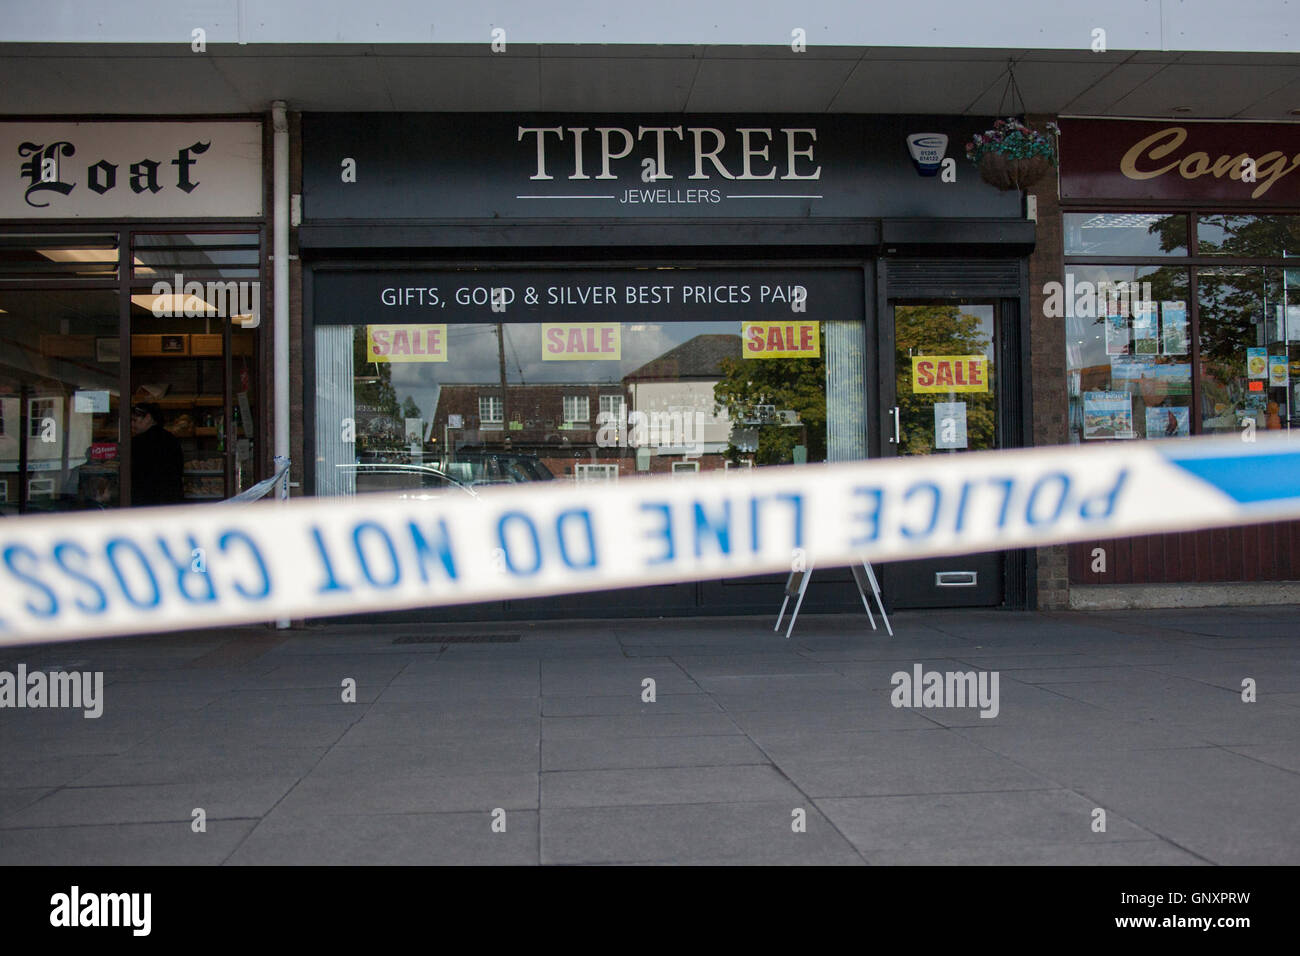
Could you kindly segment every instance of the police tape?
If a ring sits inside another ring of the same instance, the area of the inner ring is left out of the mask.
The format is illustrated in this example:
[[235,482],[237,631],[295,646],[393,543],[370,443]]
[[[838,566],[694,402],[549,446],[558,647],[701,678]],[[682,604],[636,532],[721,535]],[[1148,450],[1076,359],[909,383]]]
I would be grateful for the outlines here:
[[821,567],[1021,548],[1067,542],[1300,518],[1300,445],[1262,435],[1256,443],[1219,439],[1071,446],[718,472],[682,478],[637,478],[609,484],[543,483],[487,488],[477,497],[449,491],[432,500],[383,494],[16,518],[0,521],[0,644],[15,644],[542,596],[787,571],[802,558]]

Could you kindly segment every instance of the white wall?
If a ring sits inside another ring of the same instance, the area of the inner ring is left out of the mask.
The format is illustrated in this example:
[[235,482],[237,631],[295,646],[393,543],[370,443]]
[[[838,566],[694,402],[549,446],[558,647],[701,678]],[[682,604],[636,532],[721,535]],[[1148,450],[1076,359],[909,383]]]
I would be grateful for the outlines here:
[[589,0],[485,0],[471,4],[456,0],[229,0],[46,0],[42,4],[4,0],[0,16],[0,42],[93,42],[189,44],[192,29],[204,28],[208,43],[490,44],[494,28],[504,29],[507,43],[790,45],[792,30],[803,29],[809,46],[920,47],[1088,50],[1094,28],[1105,28],[1109,50],[1300,51],[1300,15],[1293,0],[1094,0],[1055,4],[1041,0],[1003,0],[996,4],[954,0],[907,4],[889,0],[717,0],[703,4],[698,0],[607,0],[596,6]]

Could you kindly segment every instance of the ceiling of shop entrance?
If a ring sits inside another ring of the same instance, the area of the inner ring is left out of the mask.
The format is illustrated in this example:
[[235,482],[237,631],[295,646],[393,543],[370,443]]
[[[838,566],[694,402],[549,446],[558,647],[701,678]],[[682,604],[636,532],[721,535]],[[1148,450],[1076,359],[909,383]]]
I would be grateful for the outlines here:
[[196,54],[186,45],[58,44],[0,44],[0,113],[13,115],[66,114],[165,115],[262,112],[277,98],[303,111],[463,111],[913,113],[990,115],[999,111],[1009,57],[1016,60],[1016,76],[1028,111],[1088,115],[1295,120],[1300,114],[1300,53],[1267,54],[1032,50],[811,47],[801,54],[782,47],[722,46],[548,46],[513,44],[497,55],[483,46],[323,45],[213,45]]

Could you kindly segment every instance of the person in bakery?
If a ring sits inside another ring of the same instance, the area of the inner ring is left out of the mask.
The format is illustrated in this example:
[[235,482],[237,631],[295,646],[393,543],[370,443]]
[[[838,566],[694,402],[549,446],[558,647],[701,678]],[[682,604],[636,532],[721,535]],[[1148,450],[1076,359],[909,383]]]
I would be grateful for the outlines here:
[[161,410],[156,403],[139,403],[132,406],[131,413],[132,442],[131,447],[131,504],[137,506],[149,506],[179,503],[183,500],[183,455],[180,441],[163,427]]

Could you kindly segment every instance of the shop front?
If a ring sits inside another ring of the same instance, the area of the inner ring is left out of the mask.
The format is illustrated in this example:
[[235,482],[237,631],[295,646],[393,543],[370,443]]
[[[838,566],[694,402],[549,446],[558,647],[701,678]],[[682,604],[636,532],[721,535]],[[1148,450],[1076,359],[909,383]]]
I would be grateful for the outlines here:
[[10,171],[0,202],[0,514],[17,514],[217,500],[231,496],[263,476],[267,462],[260,367],[264,249],[263,125],[259,119],[172,122],[29,120],[0,123],[0,148]]
[[[910,455],[952,454],[1025,444],[1025,258],[1035,239],[1016,194],[999,193],[956,164],[921,166],[908,153],[908,136],[928,132],[962,144],[979,124],[953,117],[305,114],[301,120],[303,379],[308,493],[343,496],[372,491],[466,503],[493,484],[527,482],[625,483],[652,474],[684,480],[702,472]],[[479,619],[760,612],[779,605],[782,575],[459,608],[456,616]],[[1007,553],[885,566],[885,599],[894,607],[1028,605],[1031,571],[1022,553]],[[847,569],[817,570],[804,608],[848,611],[862,606]]]
[[[1233,435],[1248,443],[1262,435],[1300,435],[1300,269],[1290,264],[1300,252],[1300,125],[1287,124],[1077,119],[1062,121],[1061,209],[1064,238],[1064,284],[1046,303],[1047,320],[1065,323],[1069,442],[1174,440],[1193,435]],[[1080,543],[1068,548],[1072,600],[1081,606],[1105,605],[1108,587],[1128,585],[1155,589],[1144,597],[1136,591],[1125,600],[1150,604],[1159,586],[1300,581],[1300,522]]]

